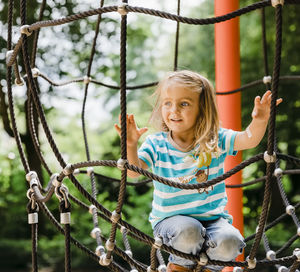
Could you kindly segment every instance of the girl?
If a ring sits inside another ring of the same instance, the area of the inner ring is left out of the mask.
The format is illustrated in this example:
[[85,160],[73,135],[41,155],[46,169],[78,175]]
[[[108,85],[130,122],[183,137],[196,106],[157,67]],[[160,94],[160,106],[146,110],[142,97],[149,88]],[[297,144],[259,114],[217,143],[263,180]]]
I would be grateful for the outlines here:
[[[129,163],[144,169],[152,168],[153,173],[168,178],[176,182],[195,184],[214,178],[224,173],[224,161],[227,155],[235,155],[237,151],[252,148],[258,145],[264,135],[268,122],[270,111],[271,92],[267,91],[262,98],[256,96],[252,116],[252,121],[245,131],[239,132],[220,127],[215,97],[214,89],[208,80],[197,73],[184,70],[169,73],[161,80],[155,93],[157,100],[150,121],[161,132],[148,136],[138,151],[138,140],[147,130],[147,128],[138,128],[132,115],[127,115],[127,149]],[[203,190],[185,190],[172,187],[153,181],[154,187],[152,210],[149,217],[155,235],[163,238],[163,243],[185,253],[196,254],[204,250],[211,260],[230,261],[243,252],[245,245],[243,238],[239,231],[231,225],[232,217],[224,210],[227,200],[224,181]],[[167,271],[193,271],[195,265],[192,261],[170,254]],[[129,177],[138,177],[138,173],[128,171]],[[208,271],[218,271],[222,268],[208,267]],[[116,123],[115,127],[120,136],[121,129]],[[277,99],[277,105],[283,100]]]

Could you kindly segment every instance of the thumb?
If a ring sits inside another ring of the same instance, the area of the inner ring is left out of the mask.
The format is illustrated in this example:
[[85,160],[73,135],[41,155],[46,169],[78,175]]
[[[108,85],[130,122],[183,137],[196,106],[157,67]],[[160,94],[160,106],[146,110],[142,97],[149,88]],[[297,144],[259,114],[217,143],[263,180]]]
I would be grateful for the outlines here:
[[149,128],[145,127],[140,129],[139,128],[139,132],[140,136],[149,130],[147,129]]

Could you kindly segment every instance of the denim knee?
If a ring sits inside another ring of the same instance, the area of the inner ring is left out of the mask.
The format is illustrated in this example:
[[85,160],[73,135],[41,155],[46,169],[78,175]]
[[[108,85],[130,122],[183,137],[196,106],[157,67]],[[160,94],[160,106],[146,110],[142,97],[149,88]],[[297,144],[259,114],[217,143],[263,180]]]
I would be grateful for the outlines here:
[[230,261],[234,259],[240,254],[242,253],[243,249],[246,245],[243,240],[243,238],[241,234],[240,234],[238,230],[233,228],[231,231],[227,229],[222,233],[220,233],[214,237],[214,241],[210,241],[210,239],[207,240],[207,243],[208,247],[206,252],[210,259],[215,260],[226,261]]

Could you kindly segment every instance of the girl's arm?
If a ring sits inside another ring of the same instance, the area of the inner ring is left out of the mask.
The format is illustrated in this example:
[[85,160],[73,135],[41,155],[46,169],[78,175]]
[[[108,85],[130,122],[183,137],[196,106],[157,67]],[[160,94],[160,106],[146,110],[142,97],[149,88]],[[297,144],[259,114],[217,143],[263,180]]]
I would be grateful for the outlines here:
[[[271,91],[267,91],[263,96],[264,97],[257,96],[254,101],[254,108],[252,114],[252,118],[253,118],[251,122],[245,131],[238,132],[236,136],[234,146],[234,150],[242,150],[249,149],[255,147],[259,144],[263,137],[265,133],[267,126],[270,114],[271,95]],[[282,98],[276,100],[276,106],[282,102]]]
[[[133,114],[128,115],[127,113],[127,157],[130,164],[135,165],[143,169],[148,169],[148,167],[146,163],[142,160],[138,158],[138,141],[142,134],[143,134],[149,129],[147,128],[143,128],[139,129],[136,124],[134,118]],[[140,176],[140,174],[129,170],[128,172],[128,176],[134,178]],[[120,137],[121,133],[121,129],[116,123],[114,126]]]

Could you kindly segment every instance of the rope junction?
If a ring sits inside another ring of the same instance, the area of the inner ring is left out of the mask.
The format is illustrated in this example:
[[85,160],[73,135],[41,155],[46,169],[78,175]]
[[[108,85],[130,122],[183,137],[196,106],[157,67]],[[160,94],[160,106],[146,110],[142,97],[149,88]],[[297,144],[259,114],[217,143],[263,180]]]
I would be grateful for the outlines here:
[[[282,175],[299,174],[300,159],[277,152],[275,137],[275,110],[279,81],[284,80],[299,80],[300,76],[280,76],[282,21],[282,14],[283,4],[300,4],[300,0],[271,0],[264,0],[219,17],[201,19],[189,18],[180,16],[180,0],[178,0],[177,15],[151,9],[131,6],[124,0],[122,5],[104,7],[104,1],[102,0],[99,8],[71,15],[58,20],[42,21],[46,0],[42,1],[40,10],[39,21],[30,25],[26,25],[26,0],[21,0],[21,34],[16,45],[12,49],[13,0],[9,0],[8,17],[7,62],[7,82],[8,98],[12,127],[23,166],[26,172],[26,178],[30,187],[27,193],[29,201],[27,206],[28,220],[32,230],[32,271],[38,271],[37,252],[38,215],[40,208],[58,230],[65,236],[65,271],[71,271],[70,245],[72,243],[101,265],[112,271],[129,271],[113,260],[113,253],[120,256],[130,267],[132,272],[139,271],[167,271],[161,251],[165,251],[194,261],[198,264],[197,271],[201,271],[204,265],[234,266],[236,271],[258,270],[263,266],[274,266],[281,272],[296,271],[300,264],[300,254],[299,249],[295,249],[292,256],[276,257],[293,244],[300,235],[300,223],[296,213],[300,203],[294,206],[290,204],[282,185]],[[268,132],[268,140],[267,151],[263,154],[259,154],[243,162],[221,176],[200,184],[179,184],[127,163],[126,136],[126,90],[146,88],[158,84],[154,82],[135,86],[126,86],[126,58],[127,14],[131,12],[144,14],[159,17],[177,22],[174,64],[174,70],[177,70],[178,43],[180,27],[180,23],[200,25],[213,24],[226,21],[258,9],[262,11],[263,18],[263,33],[265,64],[265,78],[245,85],[238,89],[225,92],[216,92],[217,95],[226,95],[244,90],[263,83],[272,90],[271,114]],[[182,189],[195,189],[204,188],[218,183],[231,176],[251,164],[263,160],[267,163],[266,176],[257,179],[240,185],[228,185],[229,188],[238,188],[261,182],[265,182],[265,187],[261,213],[256,233],[246,238],[246,241],[254,240],[248,257],[242,262],[231,261],[227,262],[209,260],[204,253],[197,255],[183,253],[163,244],[159,238],[149,236],[122,219],[122,210],[127,186],[139,186],[154,180],[170,186]],[[60,83],[54,82],[38,70],[35,66],[39,30],[44,27],[61,25],[86,18],[93,15],[98,15],[98,19],[87,72],[83,77]],[[42,78],[47,81],[53,86],[61,86],[73,83],[84,82],[85,90],[82,109],[82,124],[86,153],[86,161],[71,164],[67,164],[58,149],[48,125],[38,93],[38,77]],[[88,88],[91,83],[97,84],[110,88],[120,90],[121,128],[121,158],[117,161],[103,160],[91,161],[85,125],[85,109],[88,92]],[[91,71],[102,14],[116,12],[121,15],[120,50],[120,86],[113,86],[98,81],[92,78]],[[42,188],[37,174],[31,170],[24,152],[16,122],[12,89],[12,81],[13,71],[15,76],[15,85],[21,85],[26,84],[28,89],[28,115],[30,119],[30,131],[36,151],[42,164],[50,176],[50,180],[46,188]],[[117,205],[115,211],[110,211],[97,201],[96,182],[96,177],[101,175],[94,172],[94,168],[99,166],[117,167],[121,172],[121,180],[104,177],[107,181],[120,182]],[[71,201],[92,213],[93,225],[92,236],[96,241],[97,246],[94,252],[72,237],[70,230],[71,216]],[[265,232],[289,216],[292,218],[297,230],[295,235],[276,252],[272,251]],[[274,65],[272,78],[268,73],[264,15],[265,8],[272,5],[275,9],[276,35]],[[42,155],[37,135],[37,128],[33,118],[34,110],[36,110],[49,144],[62,169],[60,173],[53,174]],[[266,225],[268,209],[270,202],[270,187],[272,182],[276,182],[287,211],[268,225]],[[151,248],[150,265],[144,264],[133,258],[128,236],[150,246]],[[63,182],[65,178],[70,179],[77,189],[90,204],[89,206],[71,195]],[[54,195],[59,199],[60,224],[55,218],[45,204]],[[127,170],[135,171],[149,179],[138,184],[127,182]],[[76,175],[86,173],[90,177],[92,192],[87,191],[76,178]],[[108,238],[103,236],[98,222],[99,216],[111,224],[110,234]],[[21,50],[25,67],[26,73],[22,78],[18,69],[17,58]],[[289,161],[299,169],[283,170],[279,168],[279,160]],[[262,240],[266,251],[266,258],[261,260],[255,258]],[[121,232],[125,250],[121,249],[115,242],[117,230]],[[28,37],[34,34],[34,40],[31,61],[28,52]]]

